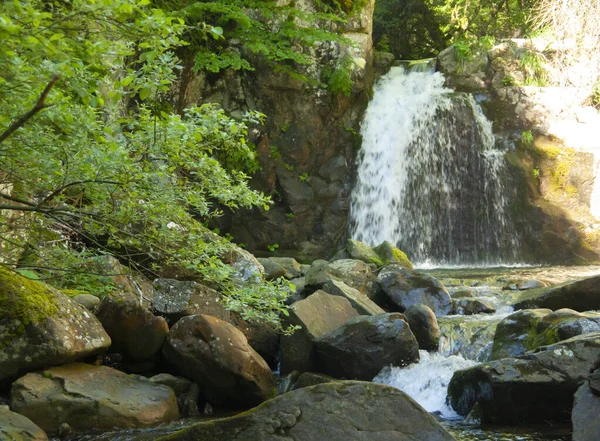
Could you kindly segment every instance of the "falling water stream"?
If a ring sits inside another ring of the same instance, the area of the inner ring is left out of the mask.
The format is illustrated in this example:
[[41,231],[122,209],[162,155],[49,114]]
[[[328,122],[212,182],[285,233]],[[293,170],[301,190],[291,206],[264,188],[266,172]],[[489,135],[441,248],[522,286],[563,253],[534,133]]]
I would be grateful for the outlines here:
[[416,70],[394,67],[388,74],[380,79],[362,124],[363,142],[358,162],[358,176],[351,200],[351,236],[374,246],[385,240],[394,242],[417,263],[452,264],[488,264],[513,263],[519,260],[519,239],[512,224],[509,207],[512,191],[504,183],[504,151],[497,150],[491,124],[472,95],[454,93],[445,87],[442,74],[422,69]]

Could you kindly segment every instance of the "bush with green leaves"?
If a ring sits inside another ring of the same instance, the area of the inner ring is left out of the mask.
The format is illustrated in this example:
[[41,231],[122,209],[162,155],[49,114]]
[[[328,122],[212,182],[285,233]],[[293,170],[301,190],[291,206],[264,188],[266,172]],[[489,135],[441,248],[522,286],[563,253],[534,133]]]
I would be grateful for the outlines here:
[[[73,0],[69,2],[26,0],[0,4],[0,139],[0,250],[3,264],[38,270],[41,278],[69,288],[92,287],[96,274],[85,270],[89,256],[111,253],[133,268],[153,277],[161,267],[185,268],[224,291],[227,305],[249,319],[277,320],[278,313],[286,311],[283,302],[288,293],[282,283],[238,283],[233,269],[222,261],[232,244],[206,229],[209,219],[221,215],[221,207],[269,209],[270,199],[250,188],[247,175],[258,167],[253,149],[246,141],[249,124],[259,124],[263,116],[252,112],[240,121],[228,117],[218,106],[209,104],[188,109],[181,115],[170,113],[162,103],[180,67],[175,50],[188,44],[182,39],[190,30],[181,17],[172,16],[150,5],[149,0]],[[201,29],[193,29],[209,38],[220,33],[219,28],[205,23]]]

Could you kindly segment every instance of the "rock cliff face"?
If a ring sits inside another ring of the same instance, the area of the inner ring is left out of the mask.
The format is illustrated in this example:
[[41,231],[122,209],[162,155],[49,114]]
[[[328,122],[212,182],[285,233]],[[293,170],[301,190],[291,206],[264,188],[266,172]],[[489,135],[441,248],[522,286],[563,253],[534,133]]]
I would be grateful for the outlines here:
[[[217,102],[233,115],[240,115],[247,110],[257,110],[267,115],[266,124],[253,130],[251,140],[256,144],[262,169],[255,178],[254,183],[266,193],[272,195],[275,205],[268,211],[241,212],[225,216],[219,228],[224,232],[231,232],[236,242],[244,243],[255,255],[269,254],[267,247],[276,244],[278,254],[311,259],[333,255],[346,234],[353,163],[360,140],[357,133],[372,82],[372,15],[375,1],[368,0],[363,7],[353,13],[346,23],[328,23],[354,43],[353,45],[327,44],[301,50],[309,52],[316,62],[303,73],[318,80],[326,66],[333,66],[343,60],[351,60],[353,85],[350,95],[344,96],[293,78],[272,68],[263,60],[256,58],[252,61],[255,68],[253,72],[227,71],[216,75],[197,74],[192,71],[192,56],[184,64],[184,68],[174,99],[179,110],[196,103]],[[315,11],[315,1],[296,2],[297,7],[310,11]]]
[[438,55],[438,68],[446,77],[446,84],[457,91],[474,93],[492,122],[497,140],[508,151],[506,158],[512,167],[508,179],[515,191],[511,197],[513,214],[525,239],[521,253],[526,261],[557,263],[584,263],[597,261],[600,248],[600,208],[594,197],[594,174],[600,151],[600,141],[593,133],[600,124],[600,116],[595,108],[588,106],[584,90],[576,87],[563,87],[557,74],[544,60],[553,58],[547,42],[532,40],[512,40],[503,42],[488,50],[474,51],[469,59],[457,59],[455,47],[449,47]]

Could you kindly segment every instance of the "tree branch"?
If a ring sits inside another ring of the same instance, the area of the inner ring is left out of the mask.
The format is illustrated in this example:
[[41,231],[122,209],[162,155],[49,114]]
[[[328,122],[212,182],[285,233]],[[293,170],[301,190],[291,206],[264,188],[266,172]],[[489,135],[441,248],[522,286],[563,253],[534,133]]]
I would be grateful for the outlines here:
[[39,97],[37,102],[34,107],[11,124],[0,136],[0,144],[9,137],[17,130],[21,127],[30,119],[45,108],[51,107],[55,104],[46,104],[45,101],[49,93],[59,79],[60,75],[55,75],[46,86]]

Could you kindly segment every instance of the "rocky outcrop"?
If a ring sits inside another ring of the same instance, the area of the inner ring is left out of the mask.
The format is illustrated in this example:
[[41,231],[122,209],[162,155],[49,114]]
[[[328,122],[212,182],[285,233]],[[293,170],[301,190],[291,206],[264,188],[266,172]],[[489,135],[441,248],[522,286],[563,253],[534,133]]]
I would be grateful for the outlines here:
[[[572,412],[572,422],[573,430],[572,441],[595,441],[600,439],[600,419],[597,418],[600,413],[600,390],[594,389],[590,386],[590,382],[586,382],[577,389],[574,399],[574,404]],[[600,379],[600,373],[596,373],[593,378]]]
[[72,362],[105,351],[110,345],[112,341],[97,319],[86,308],[52,287],[26,278],[0,266],[0,381],[9,380],[32,370]]
[[428,307],[424,305],[418,304],[410,307],[403,313],[419,345],[419,349],[431,351],[437,351],[439,346],[440,336],[440,329],[434,312]]
[[314,371],[314,342],[317,338],[334,330],[353,317],[358,316],[358,312],[352,307],[349,301],[342,297],[330,295],[323,291],[318,291],[305,299],[293,304],[289,311],[288,323],[301,328],[293,334],[281,336],[281,371],[283,375],[296,370],[301,372]]
[[359,314],[364,315],[374,315],[384,313],[385,311],[368,297],[368,296],[340,281],[330,280],[323,287],[323,291],[333,295],[340,296],[346,298]]
[[126,428],[138,428],[149,427],[177,419],[179,415],[175,395],[171,388],[142,380],[137,380],[123,373],[107,367],[75,363],[25,375],[14,383],[11,390],[11,409],[29,418],[49,434],[56,434],[60,424],[67,423],[74,431],[107,430],[115,427]]
[[575,337],[553,345],[541,347],[518,358],[509,358],[498,360],[456,372],[448,386],[448,397],[453,408],[461,415],[467,415],[477,403],[482,423],[499,424],[518,424],[541,423],[550,421],[565,422],[569,420],[573,403],[573,395],[578,387],[589,375],[590,371],[597,366],[600,347],[600,332]]
[[294,258],[278,257],[271,257],[267,258],[258,258],[258,261],[263,265],[265,273],[265,277],[268,281],[282,277],[288,279],[293,279],[299,277],[302,273],[300,265]]
[[404,252],[403,252],[388,241],[384,241],[379,245],[375,247],[371,247],[364,243],[353,239],[348,239],[346,246],[346,251],[351,258],[374,264],[379,267],[393,263],[395,263],[410,269],[413,269],[413,265]]
[[442,316],[451,312],[452,308],[452,300],[448,292],[441,282],[429,275],[421,272],[411,270],[396,264],[385,266],[378,274],[377,281],[385,293],[394,304],[399,308],[401,312],[414,305],[421,304],[425,305],[432,309],[437,316]]
[[332,281],[340,281],[353,288],[372,299],[379,293],[379,288],[375,271],[375,267],[360,260],[348,259],[342,259],[331,262],[319,261],[314,262],[308,270],[305,277],[305,289],[323,289],[326,283]]
[[267,402],[256,408],[234,417],[198,424],[163,438],[156,441],[193,441],[201,439],[208,441],[240,441],[245,440],[276,441],[285,438],[300,441],[309,441],[325,439],[332,441],[401,441],[409,440],[454,441],[453,437],[428,413],[406,394],[394,388],[373,383],[350,381],[321,384],[292,391]]
[[214,317],[203,315],[186,316],[178,321],[172,329],[164,346],[163,353],[167,362],[177,368],[183,375],[199,384],[206,399],[210,402],[236,407],[250,407],[276,395],[275,380],[268,365],[263,358],[250,347],[244,334],[234,326]]
[[165,340],[169,330],[166,320],[160,316],[155,316],[148,308],[141,304],[138,298],[126,292],[122,292],[105,297],[97,307],[95,313],[112,340],[111,350],[119,353],[128,361],[139,362],[153,359],[159,352]]
[[48,438],[45,432],[28,418],[24,416],[9,410],[7,406],[0,406],[0,439],[22,441],[48,441]]
[[525,291],[514,305],[515,309],[544,308],[555,310],[563,308],[569,308],[580,312],[600,309],[600,276],[596,276],[574,282],[569,282],[556,286]]
[[404,366],[419,361],[419,346],[404,316],[398,313],[391,313],[371,316],[360,316],[352,318],[333,331],[320,337],[315,340],[317,363],[319,371],[337,378],[371,380],[387,365]]

